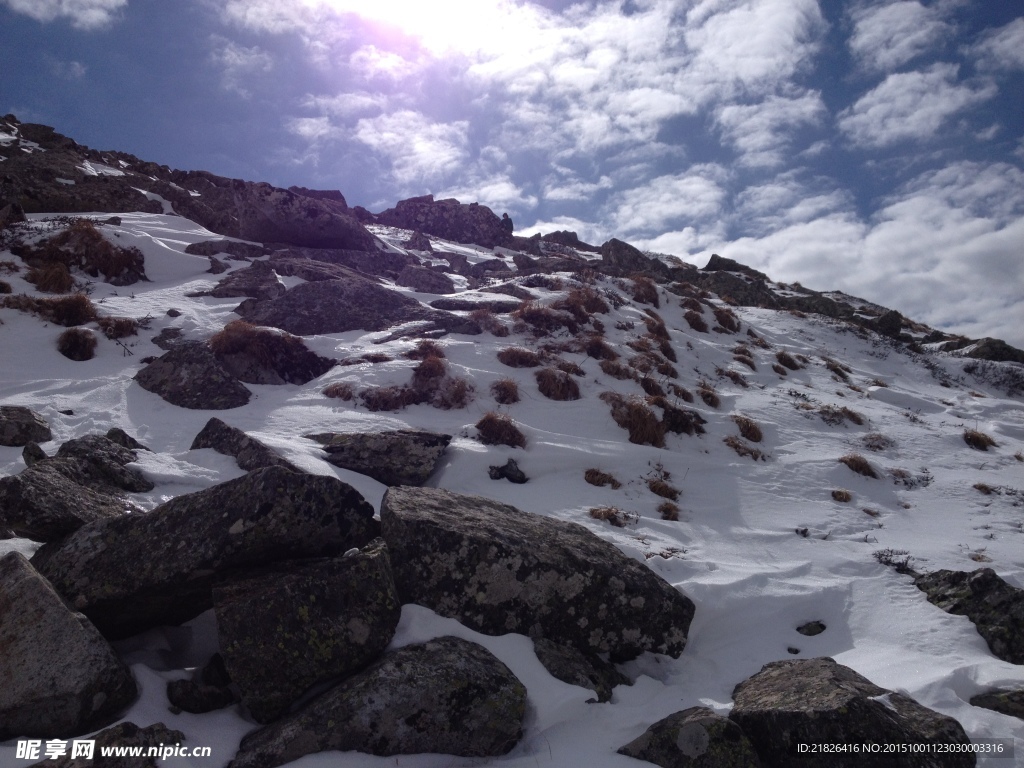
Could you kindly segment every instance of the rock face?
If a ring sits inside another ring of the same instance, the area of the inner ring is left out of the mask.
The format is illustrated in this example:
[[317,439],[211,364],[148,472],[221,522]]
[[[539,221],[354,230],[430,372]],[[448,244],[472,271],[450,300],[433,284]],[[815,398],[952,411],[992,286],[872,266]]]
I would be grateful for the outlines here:
[[0,406],[0,445],[14,447],[23,447],[29,442],[41,443],[52,440],[52,434],[48,424],[43,416],[24,406]]
[[119,490],[138,493],[147,492],[155,487],[139,470],[126,466],[138,459],[136,450],[125,447],[103,435],[94,434],[66,441],[57,451],[54,462],[73,469],[67,474],[82,485],[100,490]]
[[225,666],[255,720],[261,723],[270,723],[286,711],[310,686],[360,669],[379,657],[394,635],[401,613],[385,543],[379,539],[360,552],[333,559],[290,563],[243,578],[234,578],[214,588],[213,597]]
[[136,684],[129,670],[120,661],[94,626],[66,607],[59,596],[19,552],[11,552],[0,560],[0,678],[0,741],[18,737],[60,738],[86,733],[112,721],[137,695]]
[[1019,690],[995,691],[977,695],[970,699],[970,705],[990,709],[1019,719],[1024,720],[1024,689]]
[[580,240],[576,232],[566,230],[562,230],[545,234],[540,238],[542,241],[570,247],[579,250],[595,253],[600,253],[600,248],[586,243]]
[[398,202],[396,206],[376,215],[377,223],[417,231],[456,242],[477,244],[488,248],[511,245],[512,241],[512,232],[502,224],[502,220],[489,208],[476,203],[462,204],[456,199],[435,200],[431,194]]
[[397,276],[396,282],[400,285],[412,288],[420,293],[441,294],[449,294],[455,292],[454,284],[451,279],[441,272],[423,266],[407,265]]
[[355,750],[381,756],[422,753],[437,753],[471,757],[497,756],[508,753],[521,738],[527,690],[502,663],[483,647],[452,636],[396,650],[280,721],[245,737],[230,768],[270,768],[293,761],[306,754],[329,750]]
[[256,261],[249,267],[237,270],[221,280],[213,289],[209,291],[209,295],[220,298],[249,297],[266,300],[276,298],[284,294],[287,290],[285,285],[279,281],[278,276],[269,261]]
[[366,475],[386,485],[421,486],[435,470],[439,460],[452,439],[451,435],[411,430],[395,430],[375,433],[324,433],[305,436],[322,444],[327,455],[326,460],[336,466]]
[[239,380],[225,370],[205,343],[196,341],[181,341],[159,358],[138,372],[134,378],[145,389],[156,394],[173,405],[196,410],[221,410],[239,407],[248,403],[251,393]]
[[382,532],[392,554],[396,583],[403,602],[415,602],[486,634],[519,633],[569,643],[587,653],[609,653],[613,661],[632,659],[644,651],[680,656],[694,611],[693,603],[650,570],[579,525],[531,514],[482,497],[456,494],[438,489],[397,487],[388,489],[381,504]]
[[270,252],[265,246],[249,243],[227,240],[205,240],[195,243],[189,244],[183,251],[188,254],[207,256],[214,256],[225,253],[237,260],[245,260],[257,258],[266,255]]
[[1015,664],[1024,664],[1024,591],[1008,584],[988,567],[971,572],[941,570],[915,578],[915,585],[925,593],[930,602],[951,614],[965,616],[972,621],[994,655],[1003,660]]
[[127,756],[103,756],[102,752],[105,747],[155,747],[176,745],[186,741],[185,734],[180,731],[169,729],[161,722],[142,728],[130,722],[121,722],[94,735],[95,745],[93,759],[75,758],[66,755],[55,760],[47,759],[30,768],[155,768],[163,764],[163,758],[147,755],[143,757]]
[[644,273],[648,272],[667,273],[668,269],[662,262],[647,257],[640,250],[629,244],[614,238],[605,243],[600,247],[602,271],[606,271],[618,275],[628,275],[634,273]]
[[368,542],[377,534],[372,508],[355,490],[334,478],[294,473],[279,467],[269,467],[199,492],[174,498],[145,515],[133,515],[95,522],[79,529],[58,546],[43,547],[33,558],[33,563],[68,601],[88,616],[107,637],[122,638],[162,624],[179,624],[212,607],[211,586],[218,573],[293,558],[331,556]]
[[595,655],[586,655],[573,646],[555,642],[545,638],[540,638],[534,641],[535,652],[539,661],[552,676],[566,683],[594,690],[599,702],[610,701],[614,687],[621,685],[631,685],[629,679],[619,672],[615,666]]
[[[764,766],[794,766],[797,744],[848,743],[875,742],[881,744],[970,744],[962,727],[956,720],[935,712],[900,694],[887,691],[829,657],[806,660],[778,661],[765,665],[760,672],[737,686],[733,693],[734,706],[729,718],[738,724],[753,744]],[[938,761],[935,755],[909,752],[905,754],[885,754],[868,763],[863,754],[835,753],[804,755],[798,764],[811,767],[838,768],[869,765],[924,768],[938,765],[954,767],[975,765],[974,753],[947,753]]]
[[241,430],[230,426],[214,416],[207,423],[191,444],[190,450],[211,448],[222,454],[234,457],[242,470],[251,471],[267,467],[282,467],[296,472],[300,471],[292,464],[255,438],[251,437]]
[[666,768],[758,768],[761,764],[750,742],[737,724],[705,707],[692,707],[669,716],[654,724],[638,738],[618,750],[621,754]]

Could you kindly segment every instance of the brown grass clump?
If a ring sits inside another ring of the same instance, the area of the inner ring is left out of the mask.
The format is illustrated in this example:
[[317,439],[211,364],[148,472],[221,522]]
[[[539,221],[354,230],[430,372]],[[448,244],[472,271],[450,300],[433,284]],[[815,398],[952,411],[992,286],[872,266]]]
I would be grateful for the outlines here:
[[647,398],[647,402],[651,405],[661,408],[663,412],[662,425],[666,432],[691,435],[706,433],[703,425],[708,422],[695,411],[680,408],[672,404],[664,397],[655,396]]
[[677,362],[678,358],[675,351],[670,342],[666,339],[658,339],[658,348],[663,357],[672,362]]
[[843,489],[836,489],[831,491],[831,496],[835,501],[844,503],[852,501],[852,495],[850,491]]
[[776,353],[776,357],[779,363],[786,368],[794,371],[798,370],[802,367],[793,356],[788,352],[784,350],[781,350]]
[[477,323],[482,328],[486,331],[497,337],[507,337],[510,333],[508,327],[498,319],[498,318],[490,309],[484,308],[479,308],[470,312],[469,318]]
[[745,378],[739,372],[727,369],[716,367],[716,375],[730,379],[735,384],[744,388],[748,388],[749,385]]
[[510,378],[505,378],[495,381],[491,386],[491,392],[497,402],[506,405],[516,403],[520,401],[520,397],[518,385],[516,381]]
[[26,275],[25,279],[36,286],[39,291],[50,293],[68,293],[74,288],[74,280],[66,264],[59,262],[54,262],[37,267],[31,268]]
[[506,445],[512,447],[526,448],[526,438],[511,418],[506,415],[488,411],[475,425],[478,431],[481,442],[487,445]]
[[114,340],[124,338],[130,336],[137,335],[139,327],[138,321],[132,318],[120,317],[101,317],[97,321],[100,328],[108,339]]
[[554,360],[554,367],[564,373],[579,377],[584,377],[586,374],[584,370],[577,364],[571,361],[559,360]]
[[623,485],[612,475],[595,468],[590,468],[585,471],[584,476],[585,481],[590,484],[598,487],[611,486],[612,489],[618,489]]
[[725,331],[733,333],[739,332],[741,328],[740,322],[735,313],[730,309],[726,307],[713,307],[713,312],[717,322]]
[[644,321],[649,333],[653,338],[661,340],[670,340],[670,336],[667,327],[662,319],[657,313],[652,310],[646,310],[646,316]]
[[669,390],[674,396],[679,398],[688,403],[694,403],[694,396],[689,390],[673,382],[668,382],[667,385]]
[[708,333],[708,327],[707,323],[699,312],[693,310],[689,310],[685,313],[684,317],[692,330],[703,333]]
[[367,409],[374,412],[385,411],[396,411],[404,409],[407,405],[413,405],[422,402],[421,395],[408,386],[400,385],[393,385],[389,386],[373,387],[362,390],[359,394],[360,400]]
[[864,446],[870,451],[879,452],[891,448],[896,445],[894,440],[880,433],[875,432],[865,435],[862,439]]
[[54,264],[62,264],[68,272],[72,268],[78,268],[95,278],[101,275],[109,282],[116,285],[126,285],[144,278],[144,255],[136,248],[123,248],[116,246],[104,238],[91,220],[78,218],[64,231],[35,247],[19,247],[19,255],[34,268],[41,269]]
[[617,379],[622,380],[635,380],[639,377],[630,368],[620,363],[610,360],[601,360],[599,366],[604,373]]
[[646,394],[653,397],[664,397],[666,393],[663,388],[659,385],[657,381],[649,377],[645,376],[640,379],[640,384]]
[[428,358],[444,359],[445,355],[443,348],[434,341],[427,339],[419,341],[414,349],[408,351],[402,354],[406,359],[417,360],[424,360]]
[[553,368],[545,368],[534,373],[541,394],[550,399],[558,401],[580,400],[580,392],[579,387],[575,380],[566,373]]
[[570,312],[580,325],[590,322],[593,314],[604,314],[610,311],[609,305],[597,291],[588,285],[571,289],[566,297],[552,304],[553,309]]
[[763,435],[761,428],[755,421],[748,417],[738,414],[734,414],[731,418],[737,425],[742,436],[751,442],[758,443],[762,441]]
[[773,372],[774,371],[781,376],[788,376],[787,369],[777,363],[772,365]]
[[18,264],[11,260],[0,261],[0,273],[13,274],[20,272],[21,268]]
[[696,297],[688,297],[681,300],[680,306],[684,309],[693,311],[699,314],[703,312],[703,305]]
[[10,294],[14,291],[12,287],[7,281],[0,280],[0,294]]
[[0,306],[34,314],[58,325],[71,327],[93,321],[97,318],[97,310],[87,295],[77,293],[68,296],[41,299],[21,294],[6,297],[0,301]]
[[967,445],[976,450],[987,451],[989,447],[997,447],[997,443],[988,435],[975,429],[966,429],[963,434],[963,438]]
[[627,431],[631,443],[642,445],[651,445],[655,447],[664,447],[665,428],[650,408],[642,401],[632,398],[628,399],[616,393],[610,392],[601,393],[600,398],[610,406],[612,417],[616,424]]
[[648,488],[655,494],[664,498],[674,501],[678,500],[681,492],[663,479],[659,478],[649,478],[647,481]]
[[827,369],[835,375],[839,379],[845,382],[849,382],[849,378],[848,374],[852,372],[852,369],[829,357],[824,357],[823,360]]
[[980,492],[985,495],[992,495],[996,490],[991,486],[985,483],[980,482],[973,485],[972,487]]
[[511,314],[513,318],[529,327],[534,336],[545,336],[556,332],[564,328],[571,334],[575,335],[578,331],[578,324],[572,313],[551,308],[532,301],[526,301]]
[[679,517],[679,507],[671,501],[664,501],[657,508],[662,520],[671,521],[678,521]]
[[537,353],[522,347],[508,347],[501,350],[497,353],[497,359],[505,365],[515,368],[522,368],[537,367],[541,365],[543,361],[542,357]]
[[831,426],[837,426],[849,421],[857,425],[864,425],[864,417],[858,413],[844,406],[840,407],[832,405],[822,405],[817,410],[819,415],[825,423]]
[[445,410],[459,409],[464,408],[474,399],[475,389],[469,381],[461,377],[455,377],[445,376],[430,393],[430,403],[433,407]]
[[1014,458],[1019,462],[1024,462],[1024,452],[1020,451],[1018,451],[1014,454]]
[[853,471],[864,476],[877,479],[877,474],[866,458],[858,454],[847,454],[838,460]]
[[432,392],[438,385],[447,372],[447,365],[444,359],[434,356],[428,356],[423,358],[413,370],[411,383],[414,389],[423,392]]
[[712,385],[705,380],[698,382],[697,389],[698,394],[707,406],[714,408],[719,408],[721,401],[716,391]]
[[606,360],[610,361],[618,359],[618,353],[598,335],[594,335],[587,337],[583,344],[583,350],[588,356],[598,360]]
[[649,277],[638,275],[632,278],[632,298],[639,303],[653,305],[655,308],[660,306],[657,288],[656,284]]
[[724,443],[735,451],[741,457],[750,457],[755,461],[766,457],[760,450],[749,445],[735,435],[730,435],[723,439]]
[[59,352],[69,359],[76,361],[84,361],[94,358],[97,342],[95,336],[90,330],[79,328],[69,328],[58,337],[57,346]]
[[355,395],[354,385],[349,382],[336,382],[329,385],[323,390],[323,394],[327,397],[337,399],[344,401],[350,401],[354,399]]
[[599,507],[589,509],[589,515],[593,518],[597,520],[607,521],[612,525],[616,527],[624,527],[627,521],[620,510],[614,507]]

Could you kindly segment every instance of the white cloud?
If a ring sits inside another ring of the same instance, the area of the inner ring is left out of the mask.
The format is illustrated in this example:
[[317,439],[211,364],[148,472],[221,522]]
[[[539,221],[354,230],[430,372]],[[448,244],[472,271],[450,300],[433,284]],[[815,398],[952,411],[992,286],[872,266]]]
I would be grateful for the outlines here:
[[227,90],[232,91],[247,99],[251,94],[246,85],[254,78],[273,69],[274,63],[272,56],[257,46],[245,47],[220,36],[212,35],[210,39],[214,49],[209,58],[222,69],[222,86]]
[[74,27],[85,30],[90,30],[105,27],[114,21],[118,12],[127,5],[128,0],[0,0],[13,11],[27,15],[41,22],[50,22],[59,18],[68,18]]
[[554,201],[588,200],[596,193],[613,187],[614,183],[610,177],[606,175],[601,176],[597,182],[586,182],[578,179],[573,174],[567,178],[549,177],[545,182],[543,196],[545,200]]
[[77,61],[65,61],[54,59],[49,60],[51,72],[57,77],[66,80],[73,81],[82,79],[87,72],[87,66]]
[[399,185],[423,184],[444,179],[463,164],[467,157],[467,136],[469,124],[464,121],[445,123],[433,123],[421,113],[410,110],[401,111],[358,120],[352,136],[391,161],[393,178]]
[[725,139],[741,153],[741,164],[752,167],[776,167],[783,164],[794,132],[804,126],[815,126],[821,124],[828,112],[818,92],[807,92],[796,97],[771,96],[759,103],[747,105],[732,104],[719,107],[715,119],[722,131]]
[[1018,18],[1004,26],[990,31],[969,51],[977,60],[981,67],[992,70],[1015,70],[1024,69],[1024,18]]
[[720,217],[726,197],[726,191],[723,186],[728,176],[724,168],[714,164],[704,164],[691,167],[684,174],[660,176],[643,185],[616,194],[613,201],[614,211],[612,215],[617,229],[624,233],[649,234],[657,231],[674,222],[688,223],[694,219],[703,220]]
[[327,140],[340,138],[343,134],[340,128],[332,124],[329,118],[325,116],[309,117],[293,118],[286,122],[286,127],[289,132],[301,138],[311,144],[317,143]]
[[890,72],[933,48],[952,33],[952,27],[942,19],[942,4],[925,6],[915,0],[904,0],[899,2],[886,2],[861,6],[853,10],[851,14],[854,24],[854,29],[848,43],[851,52],[861,67],[869,71]]
[[935,135],[947,119],[958,112],[994,97],[997,89],[993,83],[982,83],[974,87],[956,82],[959,67],[952,64],[936,64],[923,71],[891,74],[877,87],[863,96],[853,105],[840,113],[837,123],[840,129],[854,144],[870,147],[880,147],[911,139],[924,140]]
[[362,91],[354,91],[328,96],[307,95],[302,104],[305,108],[315,110],[323,114],[346,118],[370,112],[378,112],[385,108],[389,100],[384,94]]
[[535,208],[537,204],[537,197],[527,193],[504,174],[495,174],[485,178],[473,179],[437,193],[437,198],[455,198],[463,202],[478,202],[491,208],[497,213],[509,210],[521,211]]

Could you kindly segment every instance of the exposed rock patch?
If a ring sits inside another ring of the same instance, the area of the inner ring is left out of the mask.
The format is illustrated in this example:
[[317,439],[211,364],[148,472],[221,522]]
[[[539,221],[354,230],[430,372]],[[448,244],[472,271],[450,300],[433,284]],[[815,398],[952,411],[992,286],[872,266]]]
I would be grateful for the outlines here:
[[231,687],[231,679],[226,669],[222,655],[217,653],[202,667],[195,670],[191,679],[186,679],[170,681],[167,686],[167,697],[171,705],[178,710],[198,714],[217,710],[231,705],[240,699]]
[[640,250],[629,244],[614,238],[604,243],[600,248],[601,259],[600,264],[602,271],[612,274],[626,276],[635,273],[647,273],[668,274],[668,267],[658,260],[647,257]]
[[222,454],[234,457],[242,470],[251,471],[266,467],[281,467],[296,472],[301,471],[278,454],[258,440],[214,417],[212,417],[192,442],[190,450],[211,448]]
[[490,466],[488,471],[489,477],[493,480],[507,479],[510,482],[517,484],[524,484],[528,481],[528,477],[519,467],[517,462],[510,457],[504,465],[500,465]]
[[276,298],[284,294],[287,290],[284,284],[280,282],[272,264],[268,261],[255,261],[248,267],[234,271],[218,283],[213,289],[209,291],[209,295],[219,298],[250,297],[263,300]]
[[[186,741],[185,733],[170,729],[161,722],[142,728],[130,722],[123,722],[102,731],[91,737],[95,742],[93,759],[77,758],[73,759],[68,755],[52,760],[44,760],[31,768],[156,768],[164,763],[162,758],[148,755],[148,748],[175,745]],[[129,756],[103,755],[104,748],[139,747],[146,748],[141,757]]]
[[396,282],[400,285],[411,288],[421,293],[438,294],[447,294],[452,293],[456,290],[451,279],[441,272],[424,266],[408,265],[397,275]]
[[240,319],[228,323],[223,330],[212,337],[209,344],[217,359],[227,371],[241,381],[252,384],[279,385],[287,383],[301,385],[321,376],[334,366],[334,360],[317,354],[308,349],[301,338],[275,329],[257,327]]
[[974,696],[970,700],[971,705],[985,708],[1024,720],[1024,689],[1005,691],[994,691]]
[[184,249],[184,253],[211,257],[220,254],[227,254],[237,260],[246,260],[258,258],[267,254],[271,251],[263,245],[229,240],[207,240],[190,244]]
[[575,647],[543,638],[539,638],[534,641],[534,647],[538,660],[553,677],[566,683],[594,690],[597,695],[597,702],[605,702],[610,700],[615,686],[631,684],[630,680],[612,664],[603,660],[598,656],[585,654]]
[[196,410],[221,410],[239,407],[248,403],[251,393],[238,379],[225,370],[205,343],[196,341],[181,341],[160,357],[139,371],[134,378],[142,388],[154,393],[173,405]]
[[377,223],[417,231],[455,242],[477,244],[488,248],[510,245],[512,241],[512,233],[490,209],[477,203],[462,204],[456,199],[434,200],[432,194],[400,201],[394,207],[376,215]]
[[305,435],[321,444],[327,454],[326,460],[336,466],[366,475],[386,485],[421,486],[435,470],[439,460],[452,439],[451,435],[411,430],[395,430],[373,433],[325,433]]
[[52,440],[52,434],[46,419],[40,414],[24,406],[17,406],[5,405],[0,407],[0,445],[14,447],[24,446],[29,442],[41,443]]
[[644,734],[618,750],[621,754],[666,768],[759,768],[761,764],[750,742],[736,723],[704,707],[692,707],[664,718],[651,726]]

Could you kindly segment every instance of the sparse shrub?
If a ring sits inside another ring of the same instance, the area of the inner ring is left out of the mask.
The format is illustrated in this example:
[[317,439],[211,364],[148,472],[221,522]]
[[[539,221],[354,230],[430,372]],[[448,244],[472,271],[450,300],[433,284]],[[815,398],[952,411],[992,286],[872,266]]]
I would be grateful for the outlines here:
[[762,441],[763,435],[761,428],[753,419],[739,414],[734,414],[731,418],[737,425],[742,436],[751,442],[758,443]]
[[1014,458],[1019,462],[1024,462],[1024,452],[1020,451],[1018,451],[1014,454]]
[[242,320],[236,320],[229,323],[210,339],[210,347],[217,356],[243,355],[262,368],[275,371],[283,380],[292,383],[303,384],[329,370],[334,363],[321,358],[306,347],[302,338],[276,329],[259,327]]
[[497,353],[498,360],[505,365],[515,368],[539,367],[543,361],[542,357],[535,352],[522,347],[508,347],[501,350]]
[[850,368],[829,357],[823,357],[826,368],[842,381],[848,382],[849,378],[848,374],[852,372]]
[[884,388],[888,388],[889,385],[881,379],[876,378],[868,382],[869,386],[879,387]]
[[873,557],[881,564],[885,566],[894,568],[897,573],[906,574],[910,574],[914,573],[912,566],[914,559],[906,550],[887,548],[873,553]]
[[599,336],[593,335],[587,338],[583,345],[583,351],[590,357],[603,361],[613,361],[619,358],[618,353]]
[[652,310],[646,310],[646,316],[644,320],[648,332],[653,338],[661,340],[670,340],[670,335],[666,326],[663,320],[657,313]]
[[589,515],[593,518],[597,520],[607,521],[612,525],[616,527],[624,527],[627,522],[620,510],[614,507],[598,507],[589,509]]
[[445,355],[443,348],[434,341],[429,339],[425,339],[419,341],[414,349],[408,351],[402,354],[406,359],[417,360],[424,360],[428,358],[443,359]]
[[727,369],[716,367],[716,375],[730,379],[735,384],[744,388],[748,388],[748,383],[744,377],[739,372]]
[[877,479],[877,474],[867,459],[859,454],[848,454],[837,460],[853,471],[867,477]]
[[510,333],[508,327],[498,319],[498,317],[489,309],[484,307],[476,309],[470,312],[469,318],[477,323],[482,328],[486,331],[497,337],[507,337]]
[[541,394],[550,399],[558,401],[580,400],[580,392],[578,384],[566,373],[553,368],[545,368],[534,373]]
[[648,478],[647,484],[652,493],[672,501],[678,500],[681,492],[663,479],[659,478]]
[[712,385],[706,381],[702,380],[697,384],[697,390],[698,394],[706,405],[713,408],[718,408],[720,405],[720,399],[716,391]]
[[651,396],[663,397],[665,396],[665,392],[658,382],[651,378],[644,375],[639,382],[645,393]]
[[679,408],[673,405],[664,397],[652,396],[647,399],[648,403],[663,409],[662,424],[664,429],[675,434],[685,434],[689,435],[706,433],[703,425],[708,422],[695,411]]
[[17,263],[11,260],[0,261],[0,273],[13,274],[20,272],[21,268]]
[[850,491],[843,489],[836,489],[831,492],[832,497],[835,501],[844,503],[852,501],[852,495]]
[[100,328],[108,339],[114,340],[124,338],[138,334],[139,325],[138,321],[132,318],[120,317],[101,317],[97,321]]
[[776,354],[776,358],[781,365],[791,370],[798,370],[802,367],[793,356],[788,352],[784,350],[779,350]]
[[679,507],[671,501],[664,501],[657,508],[662,520],[671,521],[678,521],[679,517]]
[[0,280],[0,294],[10,294],[14,291],[12,287],[7,281]]
[[630,368],[622,364],[612,360],[601,360],[599,366],[604,373],[617,379],[622,380],[636,380],[638,377]]
[[864,446],[871,451],[878,452],[891,448],[895,445],[895,441],[885,435],[876,432],[865,435],[862,439]]
[[832,405],[822,405],[817,410],[819,415],[825,423],[831,426],[838,426],[848,420],[857,425],[864,425],[864,419],[861,415],[847,407],[839,407]]
[[668,382],[667,385],[672,394],[688,403],[694,403],[694,396],[689,390],[673,382]]
[[428,356],[423,358],[413,370],[412,377],[412,387],[421,392],[433,392],[447,372],[447,365],[444,359],[434,356]]
[[684,309],[692,311],[702,315],[704,305],[696,298],[691,296],[683,299],[679,305]]
[[578,331],[578,325],[576,320],[570,312],[556,310],[528,300],[512,313],[512,317],[529,327],[534,336],[545,336],[556,332],[564,328],[571,334],[575,335]]
[[355,392],[354,385],[349,382],[336,382],[329,385],[323,390],[323,394],[327,397],[337,399],[344,401],[352,401],[355,396]]
[[699,312],[693,310],[689,310],[685,313],[684,318],[687,322],[692,330],[703,333],[708,333],[708,327],[707,323]]
[[359,394],[360,400],[367,409],[374,412],[385,411],[396,411],[404,409],[407,405],[413,405],[422,402],[422,396],[406,385],[392,385],[388,386],[372,387],[362,390]]
[[996,491],[993,487],[985,483],[980,482],[974,484],[973,488],[985,495],[991,495]]
[[553,309],[566,311],[573,315],[578,323],[585,324],[592,320],[592,315],[596,313],[603,314],[609,312],[609,305],[596,290],[590,286],[583,286],[571,289],[566,297],[552,305]]
[[724,438],[723,442],[737,453],[741,457],[750,457],[755,461],[763,458],[764,454],[758,449],[751,446],[735,435],[729,435]]
[[676,353],[669,340],[665,339],[658,339],[658,350],[666,360],[673,362],[677,362],[678,360]]
[[445,376],[433,390],[430,397],[430,404],[434,407],[445,410],[459,409],[464,408],[474,399],[475,389],[466,378]]
[[601,393],[600,398],[610,406],[612,417],[616,424],[627,431],[631,443],[642,445],[651,445],[655,447],[664,447],[664,441],[665,429],[652,410],[643,402],[634,398],[626,398],[616,393],[610,392]]
[[90,330],[79,328],[69,328],[58,337],[57,348],[62,355],[74,361],[84,361],[94,358],[97,342],[95,336]]
[[612,475],[595,468],[590,468],[585,471],[584,476],[585,481],[590,484],[598,487],[611,486],[612,490],[620,488],[622,484]]
[[53,322],[66,327],[71,327],[83,324],[96,319],[97,315],[96,308],[88,297],[80,292],[66,297],[39,300],[45,307],[45,313]]
[[716,320],[721,328],[731,333],[740,332],[741,326],[740,322],[734,311],[726,307],[716,307],[712,309]]
[[125,285],[144,278],[144,256],[136,247],[121,248],[106,240],[91,220],[77,217],[64,231],[35,247],[21,247],[20,256],[34,268],[41,269],[53,264],[63,264],[66,271],[75,266],[93,277],[103,276],[109,282],[115,285]]
[[862,511],[863,512],[871,517],[876,518],[881,516],[881,512],[870,508],[863,508]]
[[656,284],[649,278],[645,276],[637,275],[632,278],[632,295],[634,300],[640,303],[653,305],[655,307],[660,307],[657,288]]
[[741,355],[734,355],[734,360],[750,368],[751,370],[756,371],[757,369],[756,365],[753,359],[749,357]]
[[562,360],[554,360],[554,367],[564,373],[579,377],[584,377],[586,374],[584,370],[577,364],[573,362]]
[[39,291],[50,293],[68,293],[74,288],[74,280],[66,264],[62,262],[54,262],[29,269],[25,279],[36,286]]
[[799,353],[794,356],[802,365],[806,365],[810,364],[810,359],[806,356]]
[[963,438],[967,445],[976,450],[983,451],[987,451],[989,447],[997,447],[997,443],[988,435],[975,429],[966,429],[963,434]]
[[788,375],[787,371],[784,367],[777,363],[772,365],[773,372],[774,371],[781,376],[786,376]]
[[510,378],[506,378],[495,381],[491,386],[491,391],[497,403],[506,405],[516,403],[520,401],[519,389],[516,381]]
[[487,412],[475,425],[478,431],[481,442],[487,445],[506,445],[512,447],[526,448],[526,437],[509,416],[493,412]]

